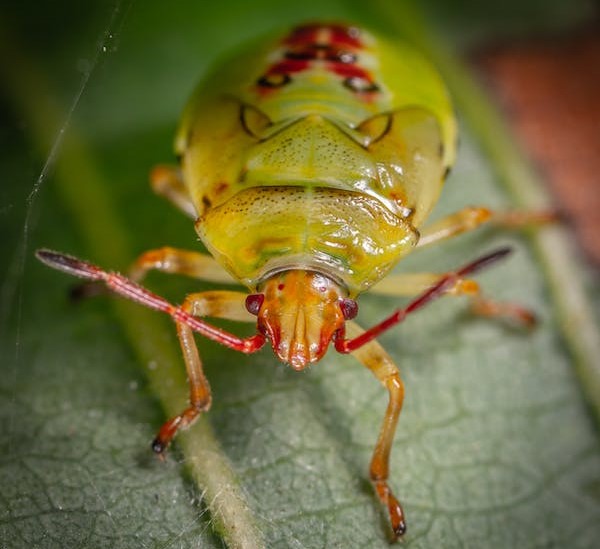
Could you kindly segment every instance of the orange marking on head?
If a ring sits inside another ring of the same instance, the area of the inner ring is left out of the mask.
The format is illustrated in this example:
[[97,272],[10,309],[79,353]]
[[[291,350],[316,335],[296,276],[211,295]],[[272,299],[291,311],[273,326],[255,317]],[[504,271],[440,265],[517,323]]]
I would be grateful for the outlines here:
[[345,319],[340,302],[346,297],[346,293],[337,283],[325,276],[311,271],[291,270],[277,274],[265,281],[260,290],[265,297],[258,313],[258,325],[270,340],[275,353],[283,362],[288,363],[296,370],[302,370],[311,363],[320,360],[327,350],[329,344],[337,330],[342,327]]

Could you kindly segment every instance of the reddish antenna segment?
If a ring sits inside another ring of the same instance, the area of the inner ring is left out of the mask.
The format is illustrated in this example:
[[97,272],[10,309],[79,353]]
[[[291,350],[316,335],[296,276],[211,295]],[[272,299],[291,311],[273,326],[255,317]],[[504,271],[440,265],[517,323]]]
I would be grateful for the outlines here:
[[241,338],[214,326],[194,316],[118,273],[108,272],[95,265],[66,254],[45,249],[41,249],[36,252],[36,257],[45,264],[53,268],[84,279],[104,282],[111,290],[120,295],[152,309],[169,314],[175,321],[184,323],[194,331],[208,338],[235,350],[248,354],[258,351],[265,343],[265,335],[259,334],[246,338]]
[[434,300],[440,297],[460,279],[467,275],[473,274],[487,267],[511,253],[511,248],[505,247],[484,256],[462,267],[455,272],[446,274],[434,285],[414,300],[407,307],[398,309],[391,315],[356,338],[348,340],[344,339],[342,332],[335,338],[335,349],[341,353],[349,353],[361,347],[392,327],[405,319],[407,315],[418,310]]
[[[216,327],[192,315],[118,273],[108,272],[95,265],[66,254],[45,249],[36,251],[36,257],[46,265],[78,277],[94,281],[102,281],[115,293],[155,310],[169,314],[175,321],[184,323],[197,333],[237,351],[248,354],[258,351],[265,344],[265,336],[261,333],[245,338],[241,338],[231,333]],[[368,343],[392,327],[402,322],[407,315],[420,309],[434,300],[440,297],[460,279],[477,272],[502,259],[510,253],[511,249],[506,247],[481,257],[454,272],[446,274],[434,285],[411,302],[407,307],[396,310],[393,314],[355,338],[351,339],[344,339],[343,329],[336,334],[334,344],[337,351],[341,353],[350,353]]]

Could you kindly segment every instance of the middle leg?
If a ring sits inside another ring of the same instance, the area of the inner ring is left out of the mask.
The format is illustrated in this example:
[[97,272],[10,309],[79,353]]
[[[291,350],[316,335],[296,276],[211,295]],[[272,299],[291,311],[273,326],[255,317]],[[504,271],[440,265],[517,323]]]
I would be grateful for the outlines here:
[[[475,280],[467,278],[460,278],[446,291],[447,295],[469,297],[471,310],[476,315],[494,318],[504,318],[521,326],[528,327],[534,326],[536,321],[534,313],[517,304],[509,302],[498,302],[483,295],[480,286]],[[370,291],[376,294],[403,297],[410,297],[420,294],[437,283],[446,273],[408,273],[404,274],[390,275],[374,286]]]
[[524,227],[541,225],[557,221],[558,217],[557,213],[549,210],[535,211],[515,211],[499,212],[480,206],[470,206],[444,217],[423,229],[417,247],[424,247],[459,235],[474,230],[484,224],[489,224],[499,227],[510,229],[519,229]]

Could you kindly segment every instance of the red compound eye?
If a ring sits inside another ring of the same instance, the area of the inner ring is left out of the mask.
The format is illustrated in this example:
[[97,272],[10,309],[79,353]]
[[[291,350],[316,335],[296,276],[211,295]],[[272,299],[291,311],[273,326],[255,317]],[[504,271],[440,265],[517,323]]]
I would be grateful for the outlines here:
[[342,311],[343,315],[346,320],[350,320],[357,316],[358,310],[358,304],[354,300],[347,298],[340,300],[340,307]]
[[248,295],[245,301],[245,305],[248,312],[254,315],[258,315],[261,306],[264,301],[264,294],[252,294]]

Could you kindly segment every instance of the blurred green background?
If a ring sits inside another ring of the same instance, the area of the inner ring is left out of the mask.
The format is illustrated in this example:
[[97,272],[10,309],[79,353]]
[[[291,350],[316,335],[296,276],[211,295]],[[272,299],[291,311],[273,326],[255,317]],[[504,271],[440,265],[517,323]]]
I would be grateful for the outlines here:
[[[366,480],[368,462],[385,405],[385,392],[350,358],[330,355],[307,373],[296,374],[278,363],[267,350],[252,358],[242,357],[205,341],[200,344],[214,393],[213,410],[169,454],[164,464],[153,458],[147,446],[167,413],[181,406],[186,390],[173,327],[165,320],[104,298],[73,305],[65,297],[74,281],[39,265],[31,255],[40,245],[63,250],[122,271],[139,252],[166,244],[194,249],[198,245],[191,222],[149,191],[146,174],[155,163],[172,162],[172,138],[181,109],[199,77],[221,54],[251,38],[308,19],[346,19],[415,43],[433,57],[458,63],[463,56],[490,43],[573,33],[595,17],[595,5],[587,1],[428,2],[319,0],[293,3],[270,0],[205,2],[124,2],[26,2],[4,7],[0,28],[0,172],[1,287],[0,318],[0,427],[6,449],[0,458],[0,544],[4,547],[224,547],[387,547],[386,522]],[[408,393],[392,458],[391,482],[404,504],[409,523],[407,547],[594,547],[600,537],[600,449],[597,426],[573,369],[574,351],[566,344],[547,278],[526,237],[483,230],[407,259],[406,270],[443,270],[505,243],[516,247],[515,257],[480,277],[488,294],[524,303],[540,314],[540,328],[530,334],[468,316],[461,300],[439,302],[381,340],[403,371]],[[502,185],[497,159],[490,162],[478,124],[467,125],[460,108],[461,140],[459,159],[434,217],[473,203],[509,208],[515,199]],[[153,274],[147,284],[174,301],[209,285]],[[364,296],[359,321],[370,325],[394,309],[388,298]],[[241,497],[244,514],[239,520],[216,516],[217,505],[235,508]],[[195,464],[189,449],[194,443],[210,447],[214,457]],[[219,483],[218,466],[234,481],[232,498]]]

